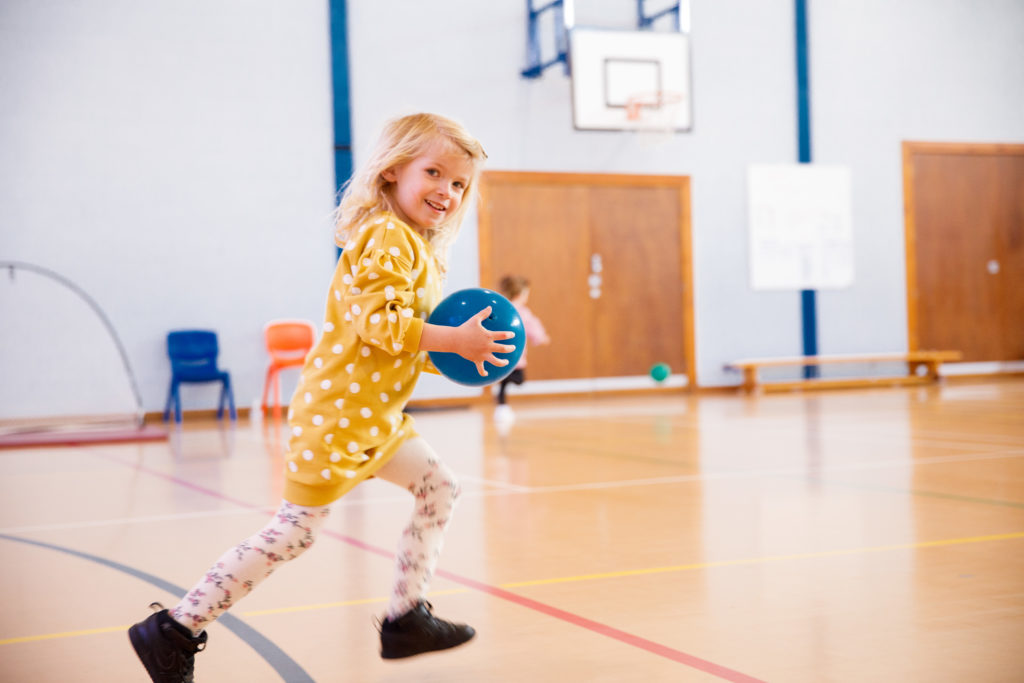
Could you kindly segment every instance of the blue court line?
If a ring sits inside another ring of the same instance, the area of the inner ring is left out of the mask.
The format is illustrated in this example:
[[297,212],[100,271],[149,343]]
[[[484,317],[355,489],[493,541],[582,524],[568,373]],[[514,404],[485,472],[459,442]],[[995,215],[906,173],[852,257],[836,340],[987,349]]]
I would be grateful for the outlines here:
[[[288,683],[315,683],[314,679],[297,663],[274,643],[250,626],[231,614],[225,613],[216,620],[245,642],[258,654]],[[154,575],[102,557],[76,550],[39,541],[4,534],[0,534],[1,539],[32,545],[72,555],[116,570],[142,580],[173,595],[186,595],[186,590]]]

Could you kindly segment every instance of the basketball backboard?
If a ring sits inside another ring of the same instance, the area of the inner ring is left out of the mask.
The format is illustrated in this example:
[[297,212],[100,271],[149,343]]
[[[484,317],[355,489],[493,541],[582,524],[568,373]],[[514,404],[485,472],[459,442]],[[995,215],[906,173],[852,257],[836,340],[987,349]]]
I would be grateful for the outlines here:
[[570,31],[570,56],[574,128],[581,130],[689,131],[692,127],[692,109],[690,91],[690,54],[688,34],[678,32],[624,31],[575,27]]

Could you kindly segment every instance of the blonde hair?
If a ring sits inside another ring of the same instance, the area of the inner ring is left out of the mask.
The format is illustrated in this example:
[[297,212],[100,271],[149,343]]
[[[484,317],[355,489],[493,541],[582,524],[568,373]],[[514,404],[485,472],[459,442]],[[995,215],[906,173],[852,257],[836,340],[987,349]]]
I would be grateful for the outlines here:
[[335,242],[342,247],[354,230],[373,214],[382,211],[394,211],[391,193],[392,182],[384,179],[383,172],[410,162],[419,156],[431,144],[439,140],[445,141],[455,149],[465,152],[473,167],[473,173],[464,192],[461,205],[449,218],[424,236],[433,249],[437,264],[442,274],[446,273],[448,250],[457,235],[468,208],[475,199],[479,174],[486,155],[480,142],[456,121],[436,114],[419,113],[391,120],[385,126],[370,158],[347,182],[335,215]]

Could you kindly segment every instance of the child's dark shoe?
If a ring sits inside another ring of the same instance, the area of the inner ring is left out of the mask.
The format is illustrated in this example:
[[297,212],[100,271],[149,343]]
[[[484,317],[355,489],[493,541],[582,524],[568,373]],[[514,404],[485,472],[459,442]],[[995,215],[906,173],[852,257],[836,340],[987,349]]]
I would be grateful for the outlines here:
[[194,638],[188,629],[172,619],[160,603],[153,603],[151,607],[159,610],[142,621],[129,628],[129,636],[132,646],[154,683],[194,683],[194,655],[205,648],[208,634],[204,631]]
[[380,625],[381,649],[381,657],[385,659],[395,659],[413,656],[422,653],[447,649],[463,644],[475,636],[475,630],[466,624],[455,624],[433,616],[431,603],[421,600],[413,609],[395,620],[385,619]]

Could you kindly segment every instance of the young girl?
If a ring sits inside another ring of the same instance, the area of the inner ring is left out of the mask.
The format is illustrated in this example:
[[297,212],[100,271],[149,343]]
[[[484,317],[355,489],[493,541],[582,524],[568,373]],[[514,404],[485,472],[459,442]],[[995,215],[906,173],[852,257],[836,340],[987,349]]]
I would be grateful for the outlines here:
[[366,166],[347,186],[338,210],[337,240],[343,251],[328,293],[322,338],[309,354],[287,416],[291,434],[286,461],[284,501],[265,528],[226,552],[176,606],[155,613],[129,629],[130,641],[154,681],[192,681],[194,654],[206,646],[206,627],[283,563],[297,557],[312,545],[332,503],[370,475],[405,488],[415,497],[415,509],[399,543],[391,599],[380,628],[381,656],[390,660],[457,646],[475,636],[473,628],[435,618],[425,597],[459,491],[455,475],[416,432],[412,418],[403,412],[430,351],[456,352],[474,363],[483,376],[485,361],[500,367],[508,362],[493,355],[514,349],[498,341],[514,337],[512,332],[488,332],[480,322],[491,313],[488,307],[459,327],[440,327],[424,322],[440,298],[448,249],[468,209],[485,155],[480,143],[456,122],[437,115],[417,114],[390,121]]

